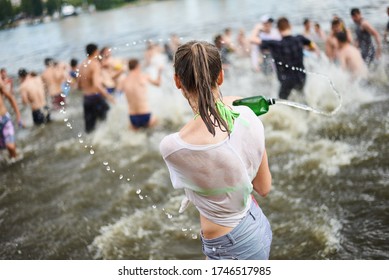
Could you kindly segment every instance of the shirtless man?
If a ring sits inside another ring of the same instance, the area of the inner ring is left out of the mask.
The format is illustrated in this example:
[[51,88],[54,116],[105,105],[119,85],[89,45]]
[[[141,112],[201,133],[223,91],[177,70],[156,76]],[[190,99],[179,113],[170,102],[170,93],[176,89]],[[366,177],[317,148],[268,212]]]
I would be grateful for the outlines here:
[[336,36],[337,33],[342,32],[346,34],[347,36],[347,40],[351,45],[353,42],[352,34],[350,30],[351,29],[346,28],[343,22],[340,18],[336,17],[335,16],[331,23],[331,31],[329,35],[326,40],[325,47],[325,52],[330,61],[333,62],[335,61],[337,57],[338,43]]
[[102,75],[102,80],[103,84],[110,94],[114,94],[116,89],[117,84],[117,80],[119,77],[123,72],[123,66],[121,62],[121,61],[112,58],[111,49],[112,48],[107,47],[103,47],[100,51],[100,58],[102,69],[101,71]]
[[19,125],[21,125],[21,116],[15,99],[12,94],[8,91],[5,83],[0,78],[0,149],[7,149],[11,159],[17,157],[16,149],[14,133],[14,128],[12,123],[10,114],[8,112],[4,101],[4,97],[8,99],[13,109],[16,114],[16,119]]
[[52,101],[53,109],[57,110],[61,109],[65,104],[65,98],[62,92],[62,86],[66,79],[66,68],[64,64],[60,64],[56,62],[51,58],[46,58],[44,62],[46,67],[41,76],[48,94]]
[[341,32],[336,34],[336,38],[338,42],[337,58],[342,68],[350,72],[353,77],[366,77],[367,73],[367,68],[361,55],[361,54],[357,48],[349,43],[347,39],[347,35],[343,32]]
[[160,86],[161,82],[161,76],[162,68],[159,69],[158,75],[157,79],[153,79],[148,75],[143,73],[141,69],[141,65],[137,59],[129,59],[129,72],[126,78],[122,82],[121,87],[125,94],[128,102],[130,124],[130,128],[136,130],[139,128],[152,127],[157,123],[157,118],[151,114],[148,102],[147,95],[147,88],[148,82],[156,86]]
[[106,101],[106,99],[115,104],[115,99],[107,90],[104,86],[102,81],[101,66],[99,59],[99,52],[96,44],[88,44],[86,47],[87,58],[81,63],[79,71],[79,87],[82,92],[84,97],[83,102],[85,126],[86,133],[91,133],[95,128],[97,119],[105,120],[109,107]]
[[5,68],[1,68],[0,73],[1,76],[0,79],[2,79],[4,84],[6,87],[7,91],[13,95],[13,82],[12,78],[9,77]]
[[50,121],[50,115],[48,106],[46,104],[44,85],[42,80],[40,76],[33,76],[27,73],[26,69],[20,69],[18,73],[21,83],[19,89],[22,99],[23,104],[27,104],[31,107],[32,113],[33,121],[35,125],[40,125],[46,123]]

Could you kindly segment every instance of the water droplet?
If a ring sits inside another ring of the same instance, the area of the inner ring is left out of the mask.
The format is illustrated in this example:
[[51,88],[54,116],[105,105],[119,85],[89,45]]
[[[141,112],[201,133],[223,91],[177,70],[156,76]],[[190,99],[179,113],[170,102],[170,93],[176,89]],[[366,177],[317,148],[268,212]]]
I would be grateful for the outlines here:
[[68,120],[68,118],[64,118],[64,122],[67,122]]
[[90,149],[90,153],[92,156],[95,152],[93,149]]
[[138,189],[136,192],[136,194],[140,194],[141,193],[141,189]]
[[171,214],[168,213],[166,214],[169,220],[170,219],[173,217]]
[[113,169],[112,172],[113,173],[117,172]]
[[[61,93],[60,96],[64,98],[67,96],[63,93]],[[67,84],[66,83],[65,88],[68,88],[70,86]]]
[[139,197],[142,201],[144,197],[141,195],[139,195]]
[[120,181],[121,180],[122,180],[124,176],[121,174],[119,176]]
[[110,166],[107,166],[106,169],[108,171],[110,171],[111,167],[110,169]]
[[61,101],[60,104],[62,106],[66,105],[65,104],[65,102]]
[[293,65],[292,70],[295,70],[295,67]]
[[103,163],[104,166],[107,166],[108,164],[107,160],[106,162],[105,160]]
[[82,133],[78,133],[78,134],[79,139],[82,135]]
[[83,139],[79,139],[79,143],[83,144],[82,143],[84,142]]
[[131,179],[129,178],[127,178],[128,183]]
[[86,145],[83,147],[88,148],[88,146]]
[[213,246],[212,251],[215,252],[216,250],[215,246],[214,248]]
[[71,127],[71,123],[69,121],[66,125],[68,125],[66,126],[70,128]]
[[155,209],[158,207],[156,205],[152,205],[152,208]]
[[197,234],[192,234],[192,239],[197,239]]
[[187,231],[187,228],[182,228],[182,231],[185,232]]

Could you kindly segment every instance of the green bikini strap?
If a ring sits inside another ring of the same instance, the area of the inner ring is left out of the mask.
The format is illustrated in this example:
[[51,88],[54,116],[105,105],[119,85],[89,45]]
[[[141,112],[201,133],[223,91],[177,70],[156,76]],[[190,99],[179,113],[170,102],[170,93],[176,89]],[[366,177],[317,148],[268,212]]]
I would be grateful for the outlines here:
[[225,106],[224,102],[223,104],[220,100],[218,101],[216,101],[216,106],[219,113],[222,119],[227,123],[229,132],[231,133],[233,130],[234,124],[234,120],[239,117],[240,113],[234,111]]

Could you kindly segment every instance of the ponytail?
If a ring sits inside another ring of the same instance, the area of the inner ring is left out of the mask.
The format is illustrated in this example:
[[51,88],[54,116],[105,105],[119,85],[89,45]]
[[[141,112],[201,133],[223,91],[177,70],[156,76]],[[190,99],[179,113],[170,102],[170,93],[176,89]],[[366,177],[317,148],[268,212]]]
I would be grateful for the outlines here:
[[215,127],[219,127],[223,131],[230,133],[227,123],[221,116],[217,108],[215,99],[211,90],[217,86],[217,80],[219,75],[222,70],[220,54],[215,46],[205,42],[201,42],[191,41],[179,47],[176,53],[174,65],[176,73],[180,79],[183,86],[189,94],[197,94],[197,103],[200,117],[201,117],[210,133],[215,136],[216,132]]

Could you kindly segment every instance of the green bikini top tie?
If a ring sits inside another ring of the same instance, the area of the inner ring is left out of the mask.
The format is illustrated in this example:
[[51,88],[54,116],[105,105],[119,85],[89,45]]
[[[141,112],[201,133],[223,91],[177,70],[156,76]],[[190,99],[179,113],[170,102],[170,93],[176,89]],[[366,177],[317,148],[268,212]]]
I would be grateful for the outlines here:
[[216,104],[217,109],[222,119],[226,122],[228,127],[228,131],[231,133],[233,130],[234,124],[234,120],[239,117],[240,113],[236,112],[225,106],[225,104],[220,101],[217,101]]

